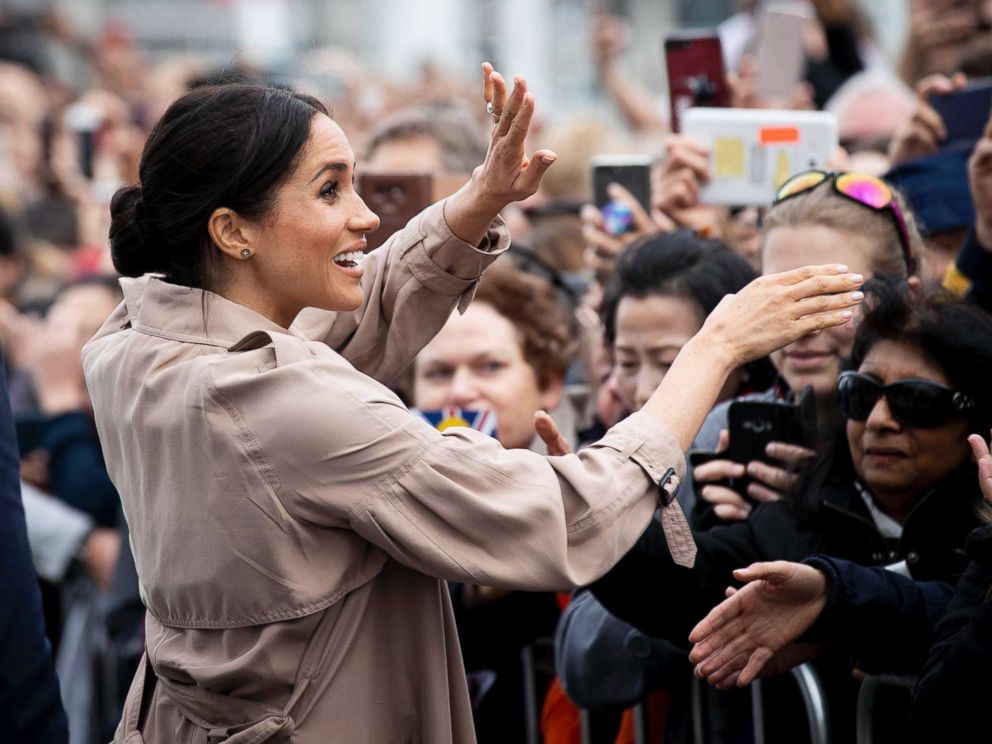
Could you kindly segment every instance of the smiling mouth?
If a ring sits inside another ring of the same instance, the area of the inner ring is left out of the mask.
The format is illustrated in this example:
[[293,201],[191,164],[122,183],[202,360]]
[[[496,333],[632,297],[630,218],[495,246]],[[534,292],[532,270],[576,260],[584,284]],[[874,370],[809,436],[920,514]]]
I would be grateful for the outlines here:
[[335,256],[333,260],[335,264],[342,267],[351,269],[356,268],[360,265],[365,256],[364,252],[360,251],[352,251],[350,252],[342,253]]

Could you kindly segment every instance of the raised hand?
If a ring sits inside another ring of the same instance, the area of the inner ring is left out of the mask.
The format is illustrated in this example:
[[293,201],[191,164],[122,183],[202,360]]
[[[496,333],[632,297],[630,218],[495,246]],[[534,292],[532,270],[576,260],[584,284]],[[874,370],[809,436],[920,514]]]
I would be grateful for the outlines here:
[[992,118],[990,118],[983,136],[977,143],[968,163],[969,184],[976,214],[975,234],[980,244],[987,250],[992,251]]
[[485,160],[476,173],[483,194],[505,204],[526,198],[536,192],[544,173],[557,157],[551,150],[539,150],[530,157],[525,154],[525,144],[535,107],[534,95],[528,91],[525,78],[515,75],[513,88],[508,98],[504,78],[487,63],[483,63],[483,92],[487,106],[491,103],[494,125],[490,146]]
[[978,467],[979,475],[979,482],[983,497],[987,503],[992,504],[992,455],[990,451],[989,445],[980,435],[974,434],[968,437],[969,446],[970,445]]
[[[825,606],[828,589],[826,579],[820,571],[802,564],[777,561],[769,563],[757,563],[734,572],[735,579],[748,583],[711,611],[691,632],[689,639],[694,645],[689,657],[696,666],[696,675],[719,687],[745,686],[758,677],[772,659],[796,640],[811,626]],[[795,658],[796,664],[805,659]]]
[[494,126],[490,142],[484,162],[475,169],[469,182],[445,201],[444,216],[449,227],[455,235],[467,243],[476,244],[482,239],[492,221],[504,207],[513,202],[525,199],[537,191],[544,173],[558,157],[551,150],[539,150],[530,157],[525,154],[525,144],[535,107],[534,95],[528,91],[523,77],[516,76],[512,93],[507,97],[505,81],[488,63],[484,63],[483,68],[483,94],[487,107],[491,107]]
[[544,411],[538,411],[535,415],[535,430],[545,444],[548,450],[548,454],[554,456],[560,456],[572,454],[572,449],[567,440],[561,434],[556,424],[550,415]]
[[889,155],[893,165],[906,162],[935,153],[947,136],[946,127],[940,115],[929,103],[929,97],[934,94],[947,94],[959,89],[967,83],[965,76],[959,73],[952,78],[937,74],[929,76],[920,81],[916,87],[918,98],[916,107],[910,116],[898,129],[889,146]]
[[659,210],[653,208],[650,215],[630,192],[619,184],[613,183],[608,185],[608,194],[611,199],[627,207],[631,211],[632,222],[629,231],[619,234],[612,234],[606,230],[601,211],[591,204],[583,205],[580,215],[583,234],[587,247],[586,261],[598,276],[608,276],[612,273],[616,259],[625,246],[638,239],[661,232],[672,231],[676,229],[675,223]]
[[853,308],[865,298],[860,289],[864,280],[862,275],[848,273],[846,266],[835,265],[805,266],[788,272],[759,277],[735,294],[725,296],[708,317],[699,333],[730,355],[728,361],[734,368],[758,358],[813,332],[848,322],[853,316]]

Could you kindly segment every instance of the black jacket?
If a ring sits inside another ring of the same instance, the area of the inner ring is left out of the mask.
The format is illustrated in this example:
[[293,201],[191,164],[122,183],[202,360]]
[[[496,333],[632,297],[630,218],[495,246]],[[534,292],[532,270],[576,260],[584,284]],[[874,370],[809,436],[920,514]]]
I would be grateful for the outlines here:
[[935,641],[914,692],[911,725],[916,741],[986,741],[992,738],[992,728],[985,707],[992,698],[992,541],[992,526],[972,532],[967,541],[967,553],[971,562],[958,584],[946,612],[937,624],[934,631]]
[[[692,571],[673,564],[660,525],[654,521],[632,550],[604,577],[590,588],[609,611],[650,635],[686,645],[687,633],[707,612],[724,598],[725,587],[736,584],[731,571],[759,561],[784,560],[799,561],[818,553],[844,558],[862,565],[884,565],[904,560],[915,580],[954,583],[967,566],[963,547],[968,533],[979,525],[976,505],[980,499],[974,466],[968,465],[949,476],[918,503],[904,525],[902,538],[893,546],[879,533],[854,483],[844,474],[826,480],[817,490],[816,507],[804,508],[790,500],[760,505],[747,521],[723,526],[695,535],[699,551]],[[833,653],[816,663],[829,696],[833,732],[844,740],[844,734],[853,732],[853,713],[857,689],[850,674],[854,664],[846,653]]]

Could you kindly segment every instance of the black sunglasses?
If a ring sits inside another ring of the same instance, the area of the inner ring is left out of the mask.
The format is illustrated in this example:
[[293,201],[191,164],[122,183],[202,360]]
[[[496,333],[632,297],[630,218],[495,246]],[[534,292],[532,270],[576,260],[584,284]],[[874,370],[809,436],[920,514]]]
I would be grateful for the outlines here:
[[879,381],[868,375],[853,371],[842,372],[838,380],[838,400],[841,412],[848,419],[862,421],[867,419],[880,398],[884,395],[893,417],[903,425],[914,428],[933,428],[943,425],[955,417],[965,414],[975,407],[975,401],[969,396],[928,380],[912,379],[904,380],[883,386]]

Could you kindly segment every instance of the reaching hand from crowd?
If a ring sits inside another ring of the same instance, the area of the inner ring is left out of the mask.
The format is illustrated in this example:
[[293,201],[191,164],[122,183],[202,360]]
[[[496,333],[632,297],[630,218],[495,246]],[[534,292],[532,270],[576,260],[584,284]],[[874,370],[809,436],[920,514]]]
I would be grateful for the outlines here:
[[980,18],[976,2],[972,8],[952,0],[913,0],[909,19],[911,35],[917,40],[921,52],[930,53],[948,48],[952,49],[972,38],[978,29]]
[[[800,470],[816,455],[813,451],[797,445],[780,442],[770,442],[766,449],[766,455],[781,464],[781,467],[762,461],[755,461],[745,464],[737,463],[727,459],[714,459],[693,468],[693,479],[698,484],[705,484],[699,491],[700,498],[713,505],[714,514],[721,519],[731,521],[742,521],[750,515],[753,503],[761,503],[780,500],[788,494],[795,493],[801,482]],[[746,493],[750,501],[737,491],[724,484],[731,479],[745,477],[752,478]],[[729,446],[729,432],[721,429],[717,453],[726,451]]]
[[572,454],[572,449],[568,442],[561,433],[557,425],[551,416],[546,411],[538,411],[535,415],[535,430],[545,444],[548,450],[548,454],[552,456],[560,456]]
[[777,561],[768,563],[757,563],[734,572],[734,577],[746,584],[739,591],[728,590],[728,598],[709,613],[691,632],[689,639],[694,645],[689,658],[696,666],[696,675],[719,687],[745,686],[763,674],[780,671],[785,664],[774,664],[774,669],[767,667],[777,654],[781,654],[780,660],[793,665],[809,658],[818,651],[807,646],[790,653],[789,648],[813,623],[825,607],[828,588],[825,576],[818,570],[802,564]]
[[951,78],[941,75],[932,75],[925,78],[917,85],[918,100],[915,109],[908,119],[902,124],[890,143],[889,156],[894,166],[936,153],[947,137],[946,126],[940,115],[929,102],[930,95],[945,94],[961,89],[967,82],[964,75],[958,74]]
[[977,240],[987,250],[992,251],[992,118],[990,118],[983,136],[977,143],[968,163],[969,183],[976,216],[975,229]]
[[987,503],[992,504],[992,456],[989,445],[981,436],[974,434],[968,437],[968,441],[971,448],[978,467],[980,488],[984,499]]
[[625,246],[637,239],[660,232],[675,230],[677,225],[658,209],[652,209],[650,216],[638,201],[629,191],[619,184],[609,184],[608,194],[611,199],[629,209],[631,216],[631,225],[629,230],[620,234],[612,234],[607,231],[601,210],[592,205],[583,205],[580,216],[587,251],[586,262],[599,277],[611,274],[617,257]]

